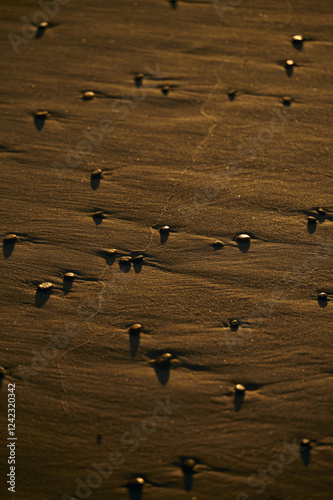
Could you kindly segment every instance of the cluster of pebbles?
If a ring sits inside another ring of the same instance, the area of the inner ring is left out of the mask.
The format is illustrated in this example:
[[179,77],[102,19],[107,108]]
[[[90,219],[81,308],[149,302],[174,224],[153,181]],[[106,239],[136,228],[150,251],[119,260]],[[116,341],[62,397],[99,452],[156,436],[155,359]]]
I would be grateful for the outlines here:
[[[166,352],[151,360],[153,365],[162,368],[171,367],[175,358],[170,352]],[[144,259],[144,255],[138,255],[134,257],[128,256],[123,256],[119,257],[119,261],[120,265],[129,265],[132,263],[142,263]],[[136,490],[142,490],[146,482],[144,478],[140,477],[134,477],[127,485],[129,489]],[[182,469],[185,474],[191,473],[196,465],[196,460],[189,458],[182,463]],[[317,223],[318,217],[325,218],[326,214],[325,209],[319,208],[317,211],[317,217],[313,216],[308,216],[308,224],[314,227]],[[53,288],[53,282],[46,281],[39,284],[36,291],[43,293],[51,293]],[[129,326],[128,333],[131,335],[140,335],[144,330],[142,324],[136,323]],[[236,242],[240,245],[249,245],[251,240],[251,236],[247,234],[243,233],[236,236]],[[246,393],[246,386],[238,382],[234,387],[234,395],[244,397]],[[296,35],[292,37],[293,46],[300,49],[305,40],[302,35]],[[45,110],[35,112],[35,120],[45,121],[49,116],[49,112]],[[17,234],[7,234],[4,238],[4,244],[15,244],[18,240]],[[141,73],[135,75],[134,80],[136,87],[140,88],[146,75]],[[100,179],[104,176],[102,169],[98,168],[91,172],[91,179]],[[93,100],[96,96],[93,91],[85,91],[82,96],[82,100],[89,101]],[[301,450],[307,449],[311,449],[311,441],[307,438],[303,438],[300,443]],[[289,59],[285,61],[285,67],[287,71],[291,71],[297,65],[293,59]],[[74,272],[66,272],[62,278],[67,281],[73,281],[76,276]],[[236,319],[230,320],[230,328],[234,330],[238,329],[240,322]],[[164,224],[159,230],[162,235],[168,235],[170,231],[170,227]],[[48,27],[48,23],[40,23],[37,30],[41,35]],[[281,99],[285,106],[290,106],[293,100],[291,97],[285,96]],[[326,292],[320,292],[318,295],[318,300],[323,301],[328,301],[328,296]],[[171,88],[165,84],[161,89],[162,94],[166,96],[170,93]],[[232,100],[237,96],[237,89],[233,89],[228,92],[229,99]],[[115,257],[119,254],[116,249],[110,249],[107,252],[110,257]],[[95,218],[104,218],[104,211],[99,211],[92,214]],[[216,248],[223,248],[223,242],[217,241],[212,245]],[[173,8],[177,8],[177,0],[169,0],[170,4]],[[5,375],[5,369],[0,368],[0,376],[2,379]]]

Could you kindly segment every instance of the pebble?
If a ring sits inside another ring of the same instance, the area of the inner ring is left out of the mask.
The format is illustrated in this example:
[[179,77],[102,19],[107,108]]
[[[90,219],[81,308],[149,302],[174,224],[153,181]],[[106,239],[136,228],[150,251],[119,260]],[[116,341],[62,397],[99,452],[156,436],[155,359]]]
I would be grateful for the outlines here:
[[303,44],[304,38],[302,35],[294,35],[292,38],[292,42],[295,48],[301,48],[302,44]]
[[37,111],[35,114],[35,118],[40,119],[46,119],[48,116],[48,111]]
[[104,218],[104,212],[102,211],[96,211],[98,212],[94,212],[92,215],[93,217],[100,218]]
[[244,394],[246,389],[244,388],[246,387],[241,384],[237,384],[235,387],[235,393],[238,394]]
[[172,358],[173,360],[173,355],[169,353],[164,353],[156,358],[154,361],[156,366],[162,366],[160,367],[168,366],[170,365]]
[[39,291],[48,292],[52,290],[53,284],[50,282],[44,282],[38,285],[38,289]]
[[322,301],[327,301],[328,297],[327,293],[325,292],[320,292],[318,295],[318,299]]
[[251,238],[250,237],[249,235],[245,234],[241,234],[236,237],[236,241],[242,243],[249,242]]
[[163,225],[160,229],[160,233],[165,234],[169,233],[170,229],[170,227],[166,225],[164,227]]
[[122,264],[130,264],[132,262],[132,258],[128,256],[122,256],[121,258],[120,256],[119,262]]
[[136,87],[139,88],[142,86],[142,82],[145,76],[143,73],[137,73],[139,74],[135,75],[135,79],[134,77]]
[[287,96],[284,96],[282,99],[284,105],[286,106],[290,106],[292,101],[292,98]]
[[326,210],[322,208],[318,208],[317,211],[317,213],[321,216],[325,216],[326,214]]
[[112,256],[116,256],[117,252],[118,253],[116,249],[110,249],[106,251],[107,255]]
[[306,438],[302,438],[304,439],[301,439],[300,443],[300,447],[303,449],[310,449],[311,447],[311,443],[310,439]]
[[131,489],[141,489],[143,488],[145,484],[145,480],[141,477],[137,477],[128,482],[127,486]]
[[144,256],[142,255],[138,255],[133,258],[133,262],[138,263],[142,262],[144,260]]
[[168,95],[170,91],[170,87],[169,86],[165,86],[161,88],[161,93],[162,91],[163,95],[167,96]]
[[230,100],[233,100],[236,96],[237,90],[235,89],[231,89],[231,90],[227,92],[227,94]]
[[72,272],[68,272],[64,274],[64,279],[67,280],[74,280],[75,276],[76,275]]
[[85,100],[91,100],[95,97],[95,93],[91,91],[88,91],[84,92],[84,93],[82,97]]
[[132,324],[129,328],[129,333],[132,334],[140,334],[140,333],[142,330],[142,325],[138,323],[134,323],[136,324]]
[[317,219],[315,217],[311,216],[309,216],[308,219],[307,218],[309,224],[314,225],[317,223]]
[[231,328],[235,328],[239,327],[239,321],[236,319],[234,319],[230,321],[230,326]]
[[185,474],[186,473],[190,473],[192,472],[195,465],[196,465],[196,461],[194,459],[190,458],[187,458],[182,464],[182,468]]
[[222,242],[217,240],[218,241],[216,241],[211,245],[215,248],[221,248],[223,247],[223,243]]
[[91,171],[91,177],[94,178],[100,178],[102,175],[102,169],[98,168],[99,169],[95,169],[92,173]]
[[4,241],[7,243],[15,243],[18,239],[17,235],[15,234],[9,234],[4,237]]

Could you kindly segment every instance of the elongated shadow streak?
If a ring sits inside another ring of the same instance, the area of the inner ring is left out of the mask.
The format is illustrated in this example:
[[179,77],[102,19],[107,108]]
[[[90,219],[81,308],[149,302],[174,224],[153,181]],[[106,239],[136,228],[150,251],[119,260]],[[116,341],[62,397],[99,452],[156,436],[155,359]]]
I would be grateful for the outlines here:
[[234,403],[235,411],[237,412],[241,410],[243,404],[244,398],[244,394],[240,394],[236,393],[234,397]]
[[36,292],[35,299],[35,306],[39,308],[43,307],[44,304],[48,301],[51,294],[49,292],[37,290]]
[[154,366],[155,371],[158,379],[161,385],[165,385],[168,383],[170,375],[170,367],[168,366],[164,366],[162,367],[158,366]]
[[135,357],[139,347],[140,343],[140,334],[136,333],[137,334],[129,334],[129,339],[131,355],[133,357]]
[[3,254],[5,259],[8,259],[11,255],[13,252],[15,247],[15,243],[11,242],[8,242],[4,241],[3,244]]

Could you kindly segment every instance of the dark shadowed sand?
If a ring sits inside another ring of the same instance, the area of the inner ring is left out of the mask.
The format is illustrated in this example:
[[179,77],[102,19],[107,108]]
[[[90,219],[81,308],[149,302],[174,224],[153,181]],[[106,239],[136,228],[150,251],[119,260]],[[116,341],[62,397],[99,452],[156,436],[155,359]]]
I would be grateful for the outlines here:
[[[1,498],[23,500],[117,499],[122,500],[255,500],[328,500],[332,498],[332,307],[333,206],[332,173],[332,2],[328,0],[221,1],[105,0],[62,2],[56,15],[47,17],[48,26],[27,24],[41,8],[36,1],[3,0],[0,7],[2,70],[0,86],[2,195],[1,216],[1,367]],[[7,492],[7,383],[16,383],[16,495]],[[7,34],[24,35],[32,38],[17,41],[15,52]],[[47,9],[56,3],[45,0]]]

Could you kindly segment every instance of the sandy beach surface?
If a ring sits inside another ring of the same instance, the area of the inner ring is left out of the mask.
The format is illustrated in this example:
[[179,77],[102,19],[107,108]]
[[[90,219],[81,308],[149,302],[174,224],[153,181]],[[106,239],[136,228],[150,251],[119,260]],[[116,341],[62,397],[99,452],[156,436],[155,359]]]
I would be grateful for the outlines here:
[[[0,497],[6,500],[109,500],[331,500],[333,487],[332,378],[333,237],[332,140],[332,89],[333,3],[329,0],[227,0],[223,1],[105,0],[36,1],[3,0],[0,5],[2,70],[0,82],[1,142],[1,331]],[[15,493],[10,491],[7,399],[12,392],[15,383]],[[18,236],[15,242],[3,240],[8,233]],[[128,332],[132,324],[141,324],[141,331]],[[44,282],[52,282],[52,289],[37,289]]]

